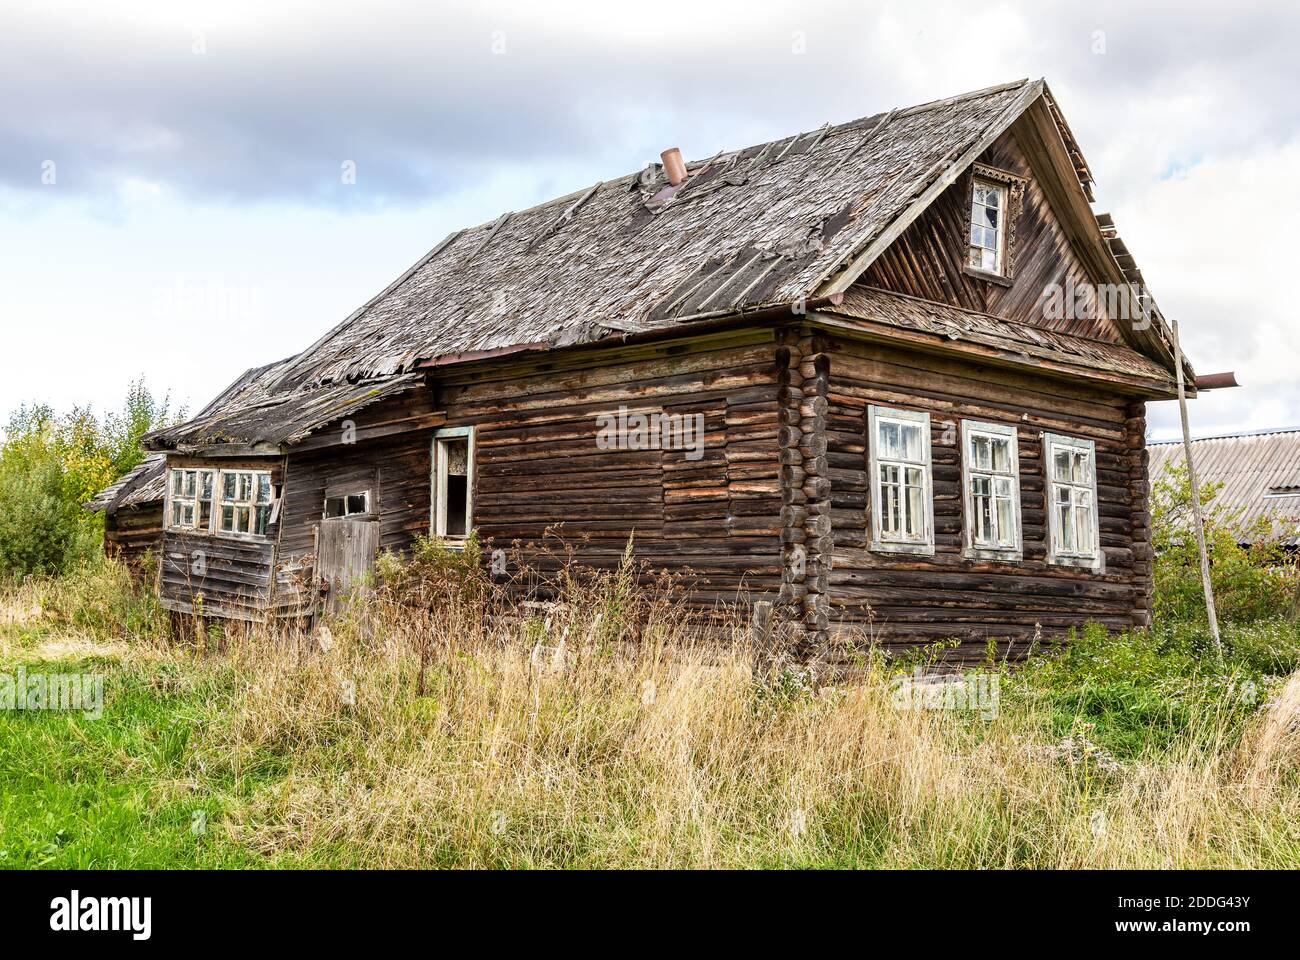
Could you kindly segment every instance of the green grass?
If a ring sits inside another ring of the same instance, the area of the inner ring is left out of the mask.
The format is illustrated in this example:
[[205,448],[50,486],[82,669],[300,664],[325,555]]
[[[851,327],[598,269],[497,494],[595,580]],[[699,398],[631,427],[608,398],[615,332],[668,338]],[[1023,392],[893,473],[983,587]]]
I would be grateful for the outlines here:
[[[743,658],[624,661],[601,638],[611,595],[589,588],[569,625],[528,623],[514,639],[464,612],[403,632],[398,620],[340,620],[329,652],[274,649],[265,637],[231,637],[204,652],[162,642],[152,602],[92,577],[0,597],[0,672],[102,673],[105,699],[102,717],[54,711],[0,711],[0,868],[124,868],[741,866],[745,867],[1283,866],[1300,858],[1300,781],[1294,732],[1269,745],[1269,777],[1255,782],[1242,772],[1287,676],[1300,667],[1300,627],[1281,620],[1229,628],[1223,663],[1194,625],[1167,625],[1141,635],[1085,630],[1064,650],[1000,672],[1002,699],[997,717],[900,711],[890,705],[886,674],[861,685],[817,691],[791,679],[755,689]],[[415,695],[415,637],[464,637],[461,646],[440,646],[427,666],[424,697]],[[562,628],[567,638],[596,637],[586,652],[575,643],[561,670],[550,652]],[[340,680],[356,679],[356,703],[340,701]],[[1104,840],[1091,831],[1099,810],[1111,826]],[[628,620],[658,616],[629,606]],[[792,809],[807,828],[790,827]],[[643,698],[651,679],[658,697]]]

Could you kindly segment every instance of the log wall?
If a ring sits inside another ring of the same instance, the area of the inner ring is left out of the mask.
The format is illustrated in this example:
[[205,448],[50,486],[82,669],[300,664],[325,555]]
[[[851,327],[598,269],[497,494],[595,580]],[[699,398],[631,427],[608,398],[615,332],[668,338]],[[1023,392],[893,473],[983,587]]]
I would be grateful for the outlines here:
[[[474,527],[490,548],[519,546],[528,562],[544,568],[555,562],[546,553],[568,544],[584,562],[602,568],[616,565],[632,536],[635,554],[659,570],[690,572],[698,604],[733,601],[743,594],[778,592],[782,579],[778,383],[774,335],[768,330],[639,349],[608,348],[568,357],[553,356],[543,364],[502,364],[444,376],[436,404],[447,412],[447,425],[475,427]],[[683,449],[602,448],[598,441],[602,416],[617,417],[621,406],[628,414],[702,416],[704,425],[703,454],[695,460]]]
[[[886,645],[908,645],[955,637],[970,640],[994,639],[1023,653],[1038,626],[1047,639],[1092,620],[1116,630],[1149,623],[1151,560],[1142,403],[1082,385],[894,348],[835,340],[826,348],[829,364],[826,438],[833,551],[828,578],[831,633],[860,642],[872,638]],[[931,413],[935,541],[934,557],[869,552],[866,408],[874,403]],[[959,420],[964,418],[1012,424],[1017,427],[1024,552],[1021,562],[963,559]],[[1044,430],[1092,439],[1096,445],[1099,524],[1106,565],[1102,574],[1047,564],[1047,524],[1041,435]],[[983,643],[967,644],[963,656],[983,656]]]

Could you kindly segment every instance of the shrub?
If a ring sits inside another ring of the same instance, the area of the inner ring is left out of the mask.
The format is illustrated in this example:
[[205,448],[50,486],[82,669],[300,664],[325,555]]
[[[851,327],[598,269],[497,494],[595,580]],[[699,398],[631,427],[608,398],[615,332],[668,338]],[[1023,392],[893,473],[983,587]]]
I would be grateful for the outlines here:
[[[1211,483],[1202,488],[1204,529],[1218,616],[1224,623],[1248,623],[1290,609],[1298,585],[1295,562],[1285,554],[1268,520],[1263,519],[1251,524],[1243,523],[1239,511],[1230,511],[1214,502],[1222,485]],[[1206,617],[1197,543],[1192,528],[1190,485],[1186,465],[1177,465],[1152,485],[1153,546],[1155,551],[1153,612],[1155,621],[1188,622]],[[1241,540],[1252,540],[1252,546],[1243,546]]]

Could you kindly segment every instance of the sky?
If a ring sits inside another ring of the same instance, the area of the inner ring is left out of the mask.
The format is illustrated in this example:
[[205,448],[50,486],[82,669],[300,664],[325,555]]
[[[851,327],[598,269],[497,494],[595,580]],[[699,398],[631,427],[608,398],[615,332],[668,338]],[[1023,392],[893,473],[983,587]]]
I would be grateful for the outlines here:
[[[298,353],[385,286],[451,231],[638,169],[675,145],[690,159],[1022,77],[1046,78],[1094,170],[1098,212],[1110,212],[1166,316],[1179,320],[1184,348],[1200,373],[1235,370],[1244,388],[1204,394],[1190,405],[1196,436],[1300,425],[1300,327],[1291,290],[1300,187],[1300,3],[1239,0],[1231,4],[850,2],[702,2],[685,5],[549,0],[545,3],[242,2],[5,0],[0,19],[0,418],[25,403],[117,409],[134,379],[194,413],[245,369]],[[1148,407],[1155,440],[1178,435],[1176,403]]]

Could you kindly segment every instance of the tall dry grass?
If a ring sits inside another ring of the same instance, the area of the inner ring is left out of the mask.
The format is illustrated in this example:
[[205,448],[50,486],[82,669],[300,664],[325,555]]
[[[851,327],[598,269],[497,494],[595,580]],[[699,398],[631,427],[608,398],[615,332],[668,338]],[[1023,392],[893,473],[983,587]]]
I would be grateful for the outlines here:
[[1300,861],[1300,674],[1244,718],[1222,698],[1201,699],[1171,743],[1165,735],[1118,759],[1094,744],[1086,721],[1061,729],[1061,692],[1042,670],[1001,670],[997,713],[909,708],[898,701],[894,665],[868,651],[861,680],[820,683],[787,665],[757,670],[745,623],[714,615],[707,627],[687,612],[673,583],[645,579],[627,564],[613,572],[580,571],[567,562],[529,585],[533,606],[510,602],[469,564],[432,552],[411,564],[385,563],[383,588],[307,633],[230,625],[195,642],[163,641],[153,601],[120,597],[121,574],[108,569],[102,582],[50,581],[3,591],[0,655],[31,656],[71,638],[85,641],[49,655],[114,657],[159,694],[159,709],[182,709],[201,718],[177,768],[151,787],[150,804],[215,797],[221,837],[281,864],[382,867],[665,867],[873,866],[886,867],[1286,867]]
[[[770,866],[995,867],[1177,867],[1291,865],[1300,853],[1300,795],[1296,781],[1300,679],[1237,735],[1227,717],[1197,716],[1177,745],[1118,763],[1079,737],[1064,744],[1052,734],[1039,699],[1005,676],[998,715],[899,707],[893,681],[877,663],[860,682],[818,687],[789,672],[756,676],[745,630],[706,640],[669,594],[656,597],[633,585],[623,572],[574,579],[536,616],[485,610],[483,597],[463,602],[450,595],[420,608],[380,599],[349,611],[312,637],[245,636],[228,641],[225,661],[239,679],[236,695],[201,749],[201,763],[231,771],[239,785],[226,822],[233,838],[267,854],[373,867],[737,867]],[[636,644],[619,643],[634,629]]]

